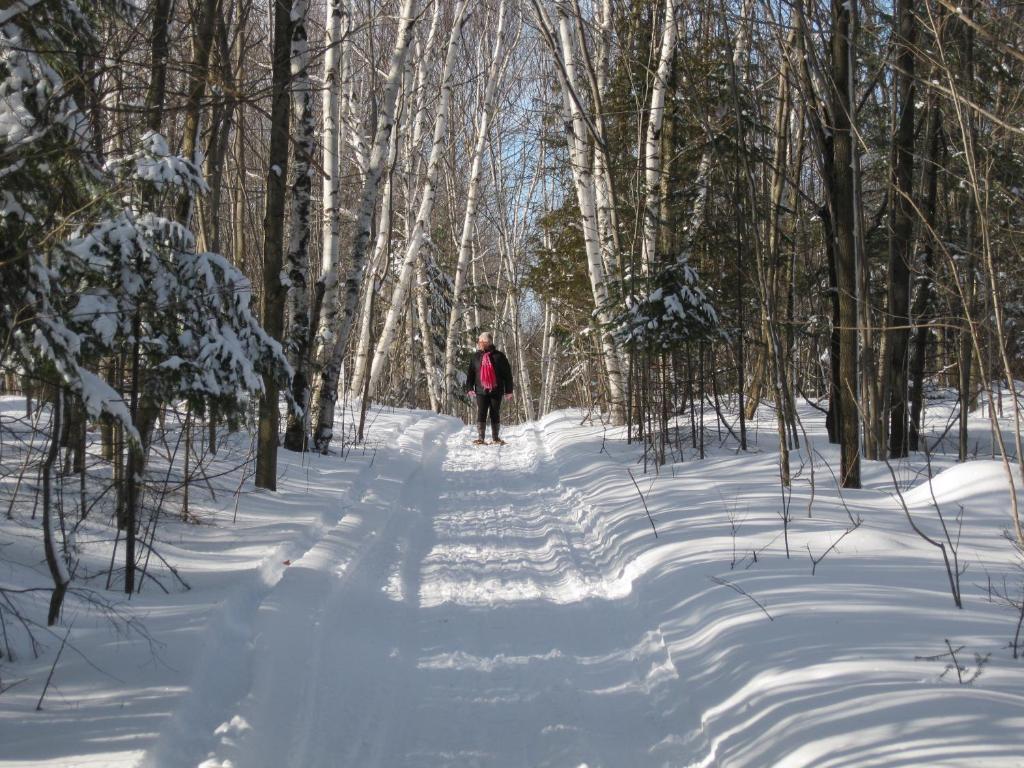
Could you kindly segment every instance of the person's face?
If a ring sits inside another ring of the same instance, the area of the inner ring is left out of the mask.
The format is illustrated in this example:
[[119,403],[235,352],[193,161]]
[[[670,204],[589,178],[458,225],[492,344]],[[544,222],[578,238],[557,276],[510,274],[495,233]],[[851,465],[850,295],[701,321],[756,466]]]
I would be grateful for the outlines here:
[[482,350],[486,349],[488,343],[485,338],[479,338],[477,342],[478,349]]

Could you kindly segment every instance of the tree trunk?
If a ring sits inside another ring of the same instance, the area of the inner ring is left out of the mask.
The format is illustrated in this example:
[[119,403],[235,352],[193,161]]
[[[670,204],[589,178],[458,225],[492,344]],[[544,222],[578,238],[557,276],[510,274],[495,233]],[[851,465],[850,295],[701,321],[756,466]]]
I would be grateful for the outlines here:
[[[597,222],[593,173],[588,151],[586,119],[577,95],[573,46],[568,17],[563,6],[559,5],[557,32],[552,26],[542,6],[535,0],[533,4],[538,21],[543,28],[553,55],[556,59],[558,76],[563,94],[563,117],[577,199],[580,210],[587,265],[593,295],[597,323],[606,327],[610,319],[608,315],[609,296]],[[625,393],[619,350],[609,331],[598,331],[604,366],[608,381],[610,413],[614,423],[621,424],[625,421]]]
[[830,444],[841,444],[842,421],[841,414],[844,400],[841,393],[840,364],[842,344],[840,334],[841,323],[840,296],[837,279],[836,264],[836,237],[829,206],[821,207],[820,213],[828,267],[829,292],[831,312],[831,327],[829,335],[829,406],[826,418],[826,427]]
[[[402,268],[393,288],[389,309],[376,347],[370,372],[370,390],[373,391],[383,371],[399,320],[405,311],[406,298],[409,291],[421,249],[429,237],[441,150],[447,132],[448,118],[452,87],[451,80],[461,31],[465,21],[466,0],[461,0],[456,8],[441,80],[441,92],[435,120],[430,153],[420,198],[420,205],[413,229],[410,235]],[[423,343],[429,343],[429,339],[423,339]]]
[[[961,209],[965,256],[961,297],[963,303],[961,325],[958,336],[957,362],[959,406],[958,421],[958,457],[961,462],[967,461],[969,452],[969,415],[972,408],[972,346],[980,329],[974,325],[973,320],[978,314],[978,229],[986,225],[978,220],[983,213],[976,188],[963,195]],[[962,144],[970,183],[976,187],[980,180],[975,173],[978,130],[976,117],[972,112],[962,113],[958,111],[958,122],[961,128]],[[974,92],[975,72],[974,31],[967,25],[962,30],[960,72],[964,89],[969,93]],[[967,9],[968,16],[973,13],[972,2]]]
[[912,311],[912,315],[915,326],[915,341],[910,366],[911,391],[910,401],[909,450],[919,451],[923,409],[923,394],[927,346],[931,332],[930,324],[934,291],[932,276],[935,262],[937,192],[939,163],[942,152],[942,115],[937,96],[933,92],[928,99],[927,157],[925,162],[923,188],[924,204],[921,239],[923,243],[923,257],[920,277]]
[[[200,136],[202,112],[202,104],[209,75],[209,63],[220,0],[203,0],[195,29],[194,42],[194,57],[189,69],[182,147],[182,156],[199,167],[200,151]],[[186,189],[178,199],[177,218],[185,227],[190,227],[193,213],[194,199],[192,190]]]
[[291,233],[287,256],[290,315],[287,350],[294,370],[291,386],[292,398],[301,411],[289,413],[283,446],[292,451],[303,451],[307,449],[310,370],[310,316],[308,276],[309,272],[309,246],[311,231],[311,194],[315,140],[315,128],[313,111],[314,93],[308,70],[309,60],[306,20],[309,8],[308,0],[296,0],[292,11],[293,25],[291,55],[293,105],[293,117],[297,127],[297,136],[294,148],[293,179],[291,187]]
[[642,269],[649,274],[657,269],[657,244],[659,227],[661,156],[661,134],[666,94],[675,46],[676,34],[675,11],[675,0],[666,0],[659,62],[652,87],[650,108],[647,126],[644,156],[645,186],[645,197],[642,242]]
[[329,301],[329,294],[325,291],[321,327],[326,354],[320,380],[314,447],[321,453],[327,453],[333,434],[334,411],[343,356],[350,332],[363,278],[364,268],[385,154],[392,131],[398,90],[404,65],[412,39],[412,29],[418,17],[416,13],[416,0],[403,0],[398,32],[382,97],[375,138],[369,157],[351,248],[350,270],[343,295],[339,290],[338,302]]
[[466,207],[459,244],[453,285],[452,304],[448,322],[444,354],[444,374],[442,400],[446,410],[451,410],[455,388],[455,358],[457,337],[463,317],[464,300],[463,296],[471,253],[479,195],[482,159],[491,118],[494,112],[494,96],[501,78],[505,56],[503,52],[505,5],[504,0],[500,4],[494,47],[482,103],[478,108],[479,117],[467,193]]
[[246,178],[246,142],[247,138],[244,114],[240,108],[235,134],[234,147],[234,162],[237,178],[232,194],[232,228],[231,261],[239,269],[245,268],[247,258],[246,215],[247,210],[245,190]]
[[859,424],[858,403],[858,357],[857,266],[856,259],[853,160],[853,141],[849,111],[851,74],[849,56],[852,4],[849,0],[832,0],[831,76],[833,133],[833,153],[831,203],[835,242],[836,279],[839,303],[839,418],[841,449],[841,484],[848,488],[860,488]]
[[[261,322],[268,334],[277,341],[283,340],[286,291],[281,280],[284,244],[285,187],[288,159],[292,28],[292,0],[277,0],[274,6],[274,36],[272,78],[272,98],[264,228],[262,304]],[[260,397],[255,483],[257,487],[276,490],[280,410],[279,405],[280,386],[272,375],[264,375],[264,390]]]
[[[311,420],[311,393],[308,388],[314,373],[313,349],[314,337],[320,329],[328,277],[336,287],[337,279],[337,266],[340,254],[341,216],[341,109],[343,85],[344,48],[347,44],[348,31],[348,13],[343,0],[329,0],[328,17],[325,27],[325,44],[324,79],[327,85],[323,103],[322,128],[323,143],[322,160],[324,175],[322,183],[322,204],[323,208],[321,276],[314,288],[309,323],[307,395],[302,427],[306,441]],[[331,301],[336,303],[337,293],[332,291]]]
[[153,23],[150,41],[151,53],[150,80],[146,101],[147,113],[147,129],[157,132],[162,131],[162,122],[165,99],[167,66],[169,60],[168,45],[170,18],[174,0],[156,0],[153,15]]
[[70,581],[67,565],[55,539],[54,522],[54,495],[53,491],[54,475],[54,467],[59,453],[64,394],[59,388],[51,404],[50,444],[48,452],[41,469],[42,491],[42,518],[45,560],[54,585],[49,606],[47,623],[50,627],[57,622],[66,590]]
[[425,262],[425,255],[421,250],[416,266],[415,302],[419,332],[422,344],[422,351],[425,378],[430,409],[435,412],[440,412],[440,388],[437,379],[437,370],[436,353],[431,325],[431,311],[429,305],[430,285]]
[[913,193],[915,108],[916,89],[914,82],[915,70],[916,22],[912,0],[897,0],[894,63],[895,98],[897,103],[897,122],[894,136],[891,174],[888,307],[889,337],[885,393],[882,402],[889,414],[889,456],[897,458],[906,456],[908,448],[907,421],[907,356],[910,332],[910,267],[912,259],[914,204]]
[[353,369],[350,385],[350,395],[354,398],[363,398],[366,394],[367,375],[370,359],[373,306],[376,299],[377,286],[383,285],[383,276],[390,259],[393,217],[391,213],[392,209],[394,167],[397,160],[398,141],[391,143],[387,177],[385,181],[378,227],[373,255],[367,267],[369,278],[364,280],[362,303],[359,318],[359,332],[353,362]]

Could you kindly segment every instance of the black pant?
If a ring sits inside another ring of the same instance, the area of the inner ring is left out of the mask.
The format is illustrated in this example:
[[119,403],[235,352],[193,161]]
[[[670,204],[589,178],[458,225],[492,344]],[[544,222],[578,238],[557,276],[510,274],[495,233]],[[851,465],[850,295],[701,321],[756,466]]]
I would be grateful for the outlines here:
[[478,424],[480,439],[484,437],[485,426],[488,419],[488,411],[490,416],[492,439],[497,441],[500,427],[500,408],[502,400],[502,392],[498,389],[485,394],[477,394],[476,399],[478,407]]

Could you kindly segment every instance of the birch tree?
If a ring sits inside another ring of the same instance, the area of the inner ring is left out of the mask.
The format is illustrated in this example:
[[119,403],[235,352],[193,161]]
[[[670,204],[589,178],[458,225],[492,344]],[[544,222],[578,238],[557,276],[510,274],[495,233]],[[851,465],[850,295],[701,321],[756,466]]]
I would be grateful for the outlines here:
[[[580,210],[588,273],[593,294],[597,322],[606,329],[611,321],[608,314],[609,296],[597,223],[594,181],[588,147],[588,124],[578,93],[573,39],[568,15],[563,5],[559,4],[556,9],[558,21],[557,30],[539,0],[532,0],[536,16],[556,64],[556,72],[562,93],[564,125],[576,195]],[[610,332],[598,330],[608,383],[613,419],[620,424],[625,418],[625,393],[620,354]]]
[[294,371],[291,385],[292,398],[300,411],[289,412],[284,444],[289,450],[302,451],[306,450],[309,395],[310,317],[308,275],[311,226],[313,156],[316,138],[313,108],[314,94],[309,73],[309,49],[307,35],[308,0],[295,0],[292,13],[293,24],[291,52],[292,94],[293,121],[298,130],[294,147],[293,178],[291,186],[291,232],[286,259],[290,322],[286,349]]
[[372,328],[373,310],[378,285],[382,282],[383,274],[386,267],[392,236],[393,175],[397,158],[398,141],[391,142],[386,178],[383,189],[382,200],[376,239],[373,254],[368,266],[370,281],[364,280],[363,297],[359,317],[359,333],[353,358],[350,396],[354,398],[362,397],[365,389],[364,382],[369,364]]
[[[369,389],[373,390],[383,371],[401,314],[405,311],[405,301],[422,247],[429,237],[440,156],[447,128],[449,106],[451,101],[451,79],[459,37],[466,20],[465,13],[467,0],[461,0],[456,7],[452,29],[448,41],[441,82],[439,102],[435,119],[429,158],[420,198],[420,204],[406,250],[404,261],[392,292],[388,313],[376,347],[370,373]],[[436,401],[431,402],[432,408],[437,409]]]
[[333,434],[334,412],[343,357],[357,305],[384,162],[394,123],[397,97],[403,71],[413,37],[413,27],[418,18],[416,12],[417,0],[402,0],[398,30],[382,95],[374,142],[370,152],[359,207],[356,215],[348,276],[342,293],[337,284],[337,263],[333,264],[334,276],[325,276],[324,309],[321,325],[321,337],[325,355],[318,393],[317,425],[314,434],[314,446],[321,454],[328,451]]
[[675,47],[676,35],[675,0],[666,0],[659,62],[652,87],[644,155],[645,177],[645,199],[643,223],[642,266],[646,272],[651,272],[657,262],[656,246],[659,227],[660,195],[661,152],[662,140],[661,134],[667,85]]
[[495,95],[502,77],[506,55],[504,45],[505,1],[501,0],[499,8],[492,55],[483,96],[477,112],[478,118],[461,234],[459,240],[454,279],[451,311],[449,316],[444,350],[443,401],[445,409],[450,411],[455,388],[455,357],[457,340],[464,313],[464,294],[480,195],[483,155],[494,110]]

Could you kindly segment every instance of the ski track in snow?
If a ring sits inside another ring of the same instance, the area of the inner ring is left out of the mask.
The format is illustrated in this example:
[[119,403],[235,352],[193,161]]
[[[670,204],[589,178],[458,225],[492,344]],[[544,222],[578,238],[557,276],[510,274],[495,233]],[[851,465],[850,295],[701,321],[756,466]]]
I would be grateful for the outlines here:
[[[141,768],[172,766],[296,765],[286,754],[276,762],[261,754],[248,758],[220,758],[221,753],[236,753],[251,728],[248,713],[254,702],[264,704],[278,703],[285,710],[309,709],[301,694],[304,678],[317,671],[316,654],[324,650],[319,626],[326,608],[324,594],[359,573],[361,560],[381,556],[379,510],[389,511],[387,495],[404,486],[420,468],[420,445],[416,442],[428,424],[436,431],[447,426],[446,420],[425,421],[416,416],[400,427],[407,430],[398,438],[395,457],[377,457],[376,468],[358,475],[349,493],[359,503],[339,505],[322,513],[314,526],[274,549],[247,580],[232,591],[207,630],[207,642],[193,672],[190,691],[139,764]],[[270,681],[281,688],[269,687],[269,698],[261,703],[256,691],[267,686],[268,675],[280,678]],[[310,617],[310,605],[319,606],[315,615]],[[271,725],[274,735],[284,732]]]
[[[675,466],[670,477],[643,479],[660,536],[653,537],[622,462],[604,453],[604,438],[564,414],[506,430],[508,446],[472,446],[473,431],[453,418],[410,412],[392,415],[393,429],[375,462],[347,468],[348,478],[319,476],[338,504],[274,552],[223,604],[185,694],[141,763],[152,768],[483,768],[610,768],[939,765],[1020,767],[1024,705],[1015,664],[993,659],[979,686],[958,686],[941,676],[941,663],[912,661],[949,633],[950,606],[933,552],[919,558],[884,483],[851,495],[850,502],[867,523],[813,577],[805,560],[784,558],[772,514],[774,462],[767,453]],[[906,493],[922,522],[933,494],[997,508],[1001,484],[991,462],[953,470],[929,488]],[[802,521],[800,543],[821,554],[843,529],[818,516]],[[1004,637],[1005,616],[974,597],[968,611],[979,638]],[[740,551],[730,533],[728,498],[742,499]],[[767,603],[774,621],[752,601],[712,580],[721,574]],[[971,558],[983,558],[994,542],[969,532]],[[821,486],[821,509],[844,515],[838,496]],[[991,648],[991,641],[957,636],[967,652]],[[982,473],[965,491],[963,473]]]
[[[775,459],[771,451],[719,452],[703,462],[674,463],[638,480],[660,535],[655,539],[626,468],[639,457],[636,449],[570,411],[506,430],[508,446],[472,446],[472,432],[455,419],[402,409],[377,413],[377,449],[341,458],[284,456],[279,492],[245,495],[237,525],[169,527],[166,550],[188,566],[195,590],[170,597],[145,593],[132,608],[153,617],[153,632],[168,641],[165,666],[155,667],[139,641],[110,641],[108,629],[85,626],[77,638],[102,667],[130,671],[133,682],[101,685],[94,669],[65,654],[43,713],[30,712],[39,693],[22,685],[0,698],[0,764],[15,766],[145,766],[149,768],[403,768],[558,766],[568,768],[793,768],[921,766],[1024,768],[1021,668],[1005,646],[1017,616],[986,599],[984,582],[1018,584],[1019,570],[1000,536],[1009,500],[1003,467],[993,460],[948,467],[927,484],[921,462],[898,467],[908,486],[903,496],[919,525],[937,531],[936,503],[951,517],[966,510],[960,562],[971,564],[963,612],[953,610],[939,556],[910,532],[884,467],[866,462],[864,489],[839,496],[820,472],[813,495],[806,474],[794,486],[790,560],[783,549]],[[946,637],[972,670],[990,657],[977,683],[960,686],[942,656]],[[813,573],[806,555],[821,555],[844,534],[848,508],[863,524]],[[41,688],[52,654],[32,668]]]
[[[601,535],[579,493],[563,486],[543,438],[533,424],[507,430],[508,446],[472,446],[470,432],[451,419],[427,416],[410,426],[398,440],[397,453],[360,480],[352,508],[319,526],[311,540],[300,543],[292,567],[280,569],[226,607],[224,632],[214,652],[199,664],[193,691],[142,764],[156,768],[184,765],[218,768],[249,766],[411,766],[578,765],[587,758],[604,765],[636,765],[636,743],[658,744],[656,764],[679,763],[693,750],[683,737],[664,738],[667,717],[679,718],[681,704],[658,694],[657,683],[678,677],[660,630],[638,633],[630,580],[601,553]],[[234,685],[223,685],[224,674],[208,674],[219,664],[229,664]]]

